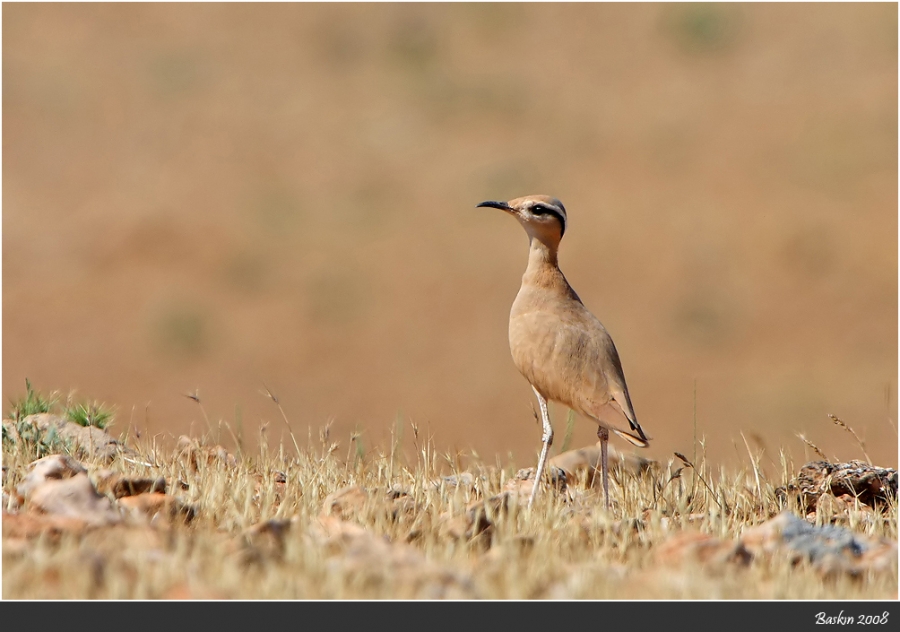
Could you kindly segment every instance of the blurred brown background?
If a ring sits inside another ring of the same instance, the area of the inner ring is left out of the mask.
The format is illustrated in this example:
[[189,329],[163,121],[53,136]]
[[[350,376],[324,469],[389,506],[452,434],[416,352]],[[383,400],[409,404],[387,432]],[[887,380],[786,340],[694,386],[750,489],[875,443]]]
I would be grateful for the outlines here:
[[[439,450],[476,449],[481,459],[530,465],[541,441],[530,388],[509,359],[506,319],[526,262],[527,238],[515,221],[476,203],[542,192],[562,198],[571,216],[560,262],[574,288],[610,330],[620,351],[639,419],[655,441],[641,454],[661,458],[692,450],[695,382],[698,430],[712,459],[729,464],[747,460],[741,432],[776,460],[780,447],[803,459],[800,431],[837,458],[862,458],[860,448],[825,416],[834,412],[863,436],[874,462],[897,465],[897,4],[634,5],[464,4],[199,4],[3,4],[3,403],[23,395],[25,376],[44,392],[56,389],[116,405],[116,430],[135,426],[150,434],[200,432],[206,428],[197,405],[182,395],[198,389],[210,419],[241,423],[250,442],[264,420],[273,446],[284,432],[279,412],[261,392],[263,381],[278,394],[301,442],[333,419],[331,437],[344,445],[357,427],[367,448],[387,445],[398,417],[432,435]],[[579,419],[572,445],[594,442],[595,425]],[[559,447],[567,411],[553,407]]]

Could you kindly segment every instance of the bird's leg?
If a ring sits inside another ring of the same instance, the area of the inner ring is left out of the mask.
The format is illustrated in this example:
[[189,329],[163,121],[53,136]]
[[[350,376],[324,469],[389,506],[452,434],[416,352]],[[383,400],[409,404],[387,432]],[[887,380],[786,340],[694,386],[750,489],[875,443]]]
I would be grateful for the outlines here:
[[547,455],[553,439],[553,430],[550,422],[548,409],[546,401],[540,393],[533,387],[541,409],[543,429],[542,442],[543,444],[535,476],[534,484],[528,505],[529,509],[534,502],[546,463]]
[[608,474],[608,446],[609,430],[601,426],[598,430],[598,434],[601,444],[601,469],[603,486],[604,492],[605,504],[607,511],[609,508],[609,497]]

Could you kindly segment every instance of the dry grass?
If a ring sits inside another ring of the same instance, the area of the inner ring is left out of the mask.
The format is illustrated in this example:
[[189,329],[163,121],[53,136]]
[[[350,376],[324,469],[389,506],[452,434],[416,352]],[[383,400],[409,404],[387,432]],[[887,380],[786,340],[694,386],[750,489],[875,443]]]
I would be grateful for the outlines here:
[[[699,464],[679,461],[638,474],[614,470],[611,512],[604,511],[601,494],[588,484],[590,472],[584,472],[562,492],[545,488],[531,512],[517,495],[500,496],[516,475],[514,468],[469,461],[467,482],[454,486],[446,476],[461,473],[457,456],[436,453],[431,443],[416,437],[420,450],[410,459],[396,451],[364,453],[357,445],[332,442],[327,429],[300,451],[286,445],[237,460],[204,445],[166,451],[147,441],[135,443],[136,455],[117,459],[107,467],[134,477],[166,477],[170,493],[198,511],[191,524],[131,518],[121,525],[20,540],[3,531],[3,598],[103,598],[380,599],[384,598],[607,599],[849,599],[897,598],[897,571],[824,574],[806,563],[792,564],[785,556],[759,557],[744,565],[724,556],[704,560],[663,553],[680,534],[698,532],[734,543],[745,528],[764,522],[785,508],[774,492],[796,469],[783,458],[778,472],[767,478],[757,462],[752,470],[728,471],[712,469],[701,454]],[[859,534],[897,539],[896,505],[876,510],[852,511],[841,522]],[[35,452],[4,440],[4,493],[13,494]],[[353,490],[323,509],[327,496],[348,486],[359,486],[364,492]],[[84,460],[92,475],[104,464]]]

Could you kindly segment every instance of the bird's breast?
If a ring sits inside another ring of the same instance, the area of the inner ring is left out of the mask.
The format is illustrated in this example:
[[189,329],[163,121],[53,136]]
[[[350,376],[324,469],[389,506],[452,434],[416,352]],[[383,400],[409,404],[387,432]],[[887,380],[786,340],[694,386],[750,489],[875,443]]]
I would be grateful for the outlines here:
[[605,340],[609,337],[604,328],[579,302],[571,301],[548,300],[541,292],[522,291],[513,304],[509,324],[509,341],[512,358],[516,367],[531,384],[546,398],[563,404],[581,413],[609,400],[607,376],[603,368],[605,364]]

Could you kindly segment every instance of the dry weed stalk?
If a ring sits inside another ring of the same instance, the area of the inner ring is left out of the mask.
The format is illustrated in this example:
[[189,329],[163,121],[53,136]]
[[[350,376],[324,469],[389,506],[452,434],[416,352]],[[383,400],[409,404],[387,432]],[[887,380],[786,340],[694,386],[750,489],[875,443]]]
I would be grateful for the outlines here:
[[263,388],[266,390],[265,395],[270,398],[277,407],[281,415],[281,417],[288,430],[291,439],[298,456],[300,456],[301,452],[292,429],[289,421],[278,397],[263,383]]
[[697,469],[694,464],[683,455],[675,451],[674,455],[682,461],[685,465],[693,470],[712,496],[714,500],[721,509],[725,511],[727,506],[720,502],[718,496]]
[[806,438],[806,436],[802,433],[798,433],[796,436],[808,446],[813,449],[816,454],[820,456],[822,460],[830,461],[823,451],[818,448],[813,442]]
[[860,448],[868,463],[873,463],[866,450],[865,445],[862,440],[852,428],[834,414],[828,413],[828,417],[838,426],[846,430],[853,436]]

